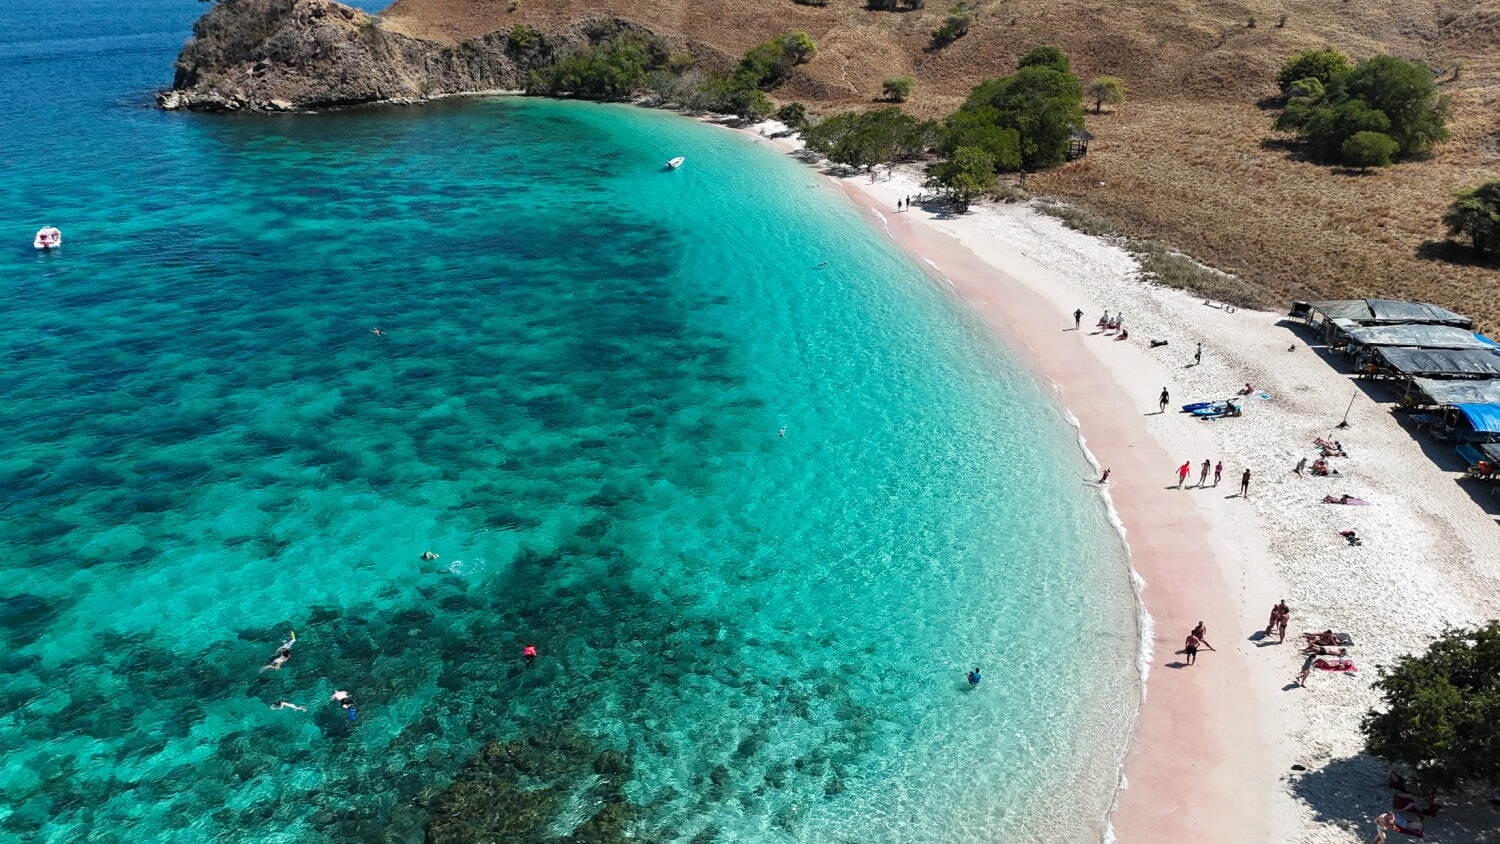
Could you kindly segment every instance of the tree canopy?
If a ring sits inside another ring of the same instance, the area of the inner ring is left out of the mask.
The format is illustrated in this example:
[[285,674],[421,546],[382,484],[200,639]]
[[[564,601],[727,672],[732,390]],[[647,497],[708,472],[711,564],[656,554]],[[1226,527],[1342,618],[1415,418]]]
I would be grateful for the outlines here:
[[899,158],[916,156],[924,151],[935,133],[935,124],[918,120],[895,106],[871,111],[839,113],[809,126],[803,133],[803,138],[809,148],[826,156],[834,162],[862,169]]
[[1054,46],[1044,45],[1034,48],[1026,53],[1018,62],[1018,70],[1030,67],[1046,67],[1065,74],[1071,73],[1070,62],[1060,49]]
[[1451,235],[1468,237],[1476,251],[1491,256],[1500,256],[1500,180],[1493,180],[1460,194],[1444,214],[1443,222]]
[[1018,130],[1023,165],[1029,169],[1053,166],[1065,162],[1071,133],[1083,125],[1080,81],[1070,73],[1061,72],[1050,66],[1034,65],[1020,69],[1013,75],[981,83],[972,90],[961,109],[972,110],[988,107],[992,109],[997,126]]
[[928,171],[927,185],[944,191],[966,210],[970,202],[993,186],[996,176],[995,160],[986,152],[976,147],[964,146],[958,148],[950,159],[934,164]]
[[669,58],[669,52],[663,39],[630,33],[614,36],[590,47],[571,53],[546,70],[531,73],[526,86],[529,93],[554,94],[564,93],[582,97],[605,99],[621,99],[629,96],[644,85],[648,72],[665,66]]
[[1409,768],[1412,780],[1422,789],[1451,789],[1470,784],[1493,786],[1500,783],[1500,620],[1475,630],[1448,630],[1422,656],[1402,656],[1393,667],[1382,668],[1374,687],[1382,693],[1385,711],[1369,711],[1362,723],[1369,753]]
[[[1371,57],[1350,68],[1343,55],[1330,51],[1314,51],[1290,58],[1278,78],[1289,97],[1276,122],[1277,129],[1299,133],[1315,154],[1327,160],[1368,167],[1372,152],[1390,146],[1368,134],[1380,134],[1396,144],[1393,154],[1378,167],[1394,159],[1422,154],[1449,137],[1445,124],[1448,107],[1446,98],[1439,95],[1429,67],[1390,56]],[[1358,143],[1348,143],[1356,135],[1365,135]],[[1344,155],[1347,150],[1360,160]]]
[[1384,133],[1373,131],[1360,131],[1346,138],[1341,145],[1341,159],[1348,165],[1364,169],[1388,166],[1399,147],[1396,141]]
[[882,93],[885,98],[893,102],[904,102],[909,96],[914,84],[912,79],[909,75],[887,79],[882,83]]

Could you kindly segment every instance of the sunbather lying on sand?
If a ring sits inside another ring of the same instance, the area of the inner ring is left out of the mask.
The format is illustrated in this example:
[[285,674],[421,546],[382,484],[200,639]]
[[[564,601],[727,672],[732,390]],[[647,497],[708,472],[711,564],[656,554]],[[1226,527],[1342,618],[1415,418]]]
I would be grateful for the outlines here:
[[1320,458],[1314,461],[1310,469],[1310,473],[1315,476],[1323,476],[1340,475],[1338,471],[1330,468],[1326,459]]
[[1302,633],[1303,637],[1310,643],[1334,646],[1338,645],[1353,646],[1352,637],[1344,633],[1335,633],[1331,629],[1316,633]]
[[1337,441],[1326,440],[1320,437],[1315,439],[1315,443],[1320,449],[1324,457],[1348,457],[1341,443]]
[[1327,656],[1335,656],[1342,657],[1347,655],[1347,648],[1334,648],[1324,645],[1310,644],[1301,650],[1301,653],[1308,655]]
[[1355,672],[1357,669],[1352,660],[1346,658],[1326,659],[1320,659],[1314,661],[1314,667],[1324,671],[1343,672]]
[[1346,505],[1366,505],[1370,502],[1345,494],[1336,497],[1329,495],[1323,497],[1322,503]]
[[1355,531],[1351,530],[1337,532],[1346,540],[1350,546],[1358,546],[1362,545],[1362,539],[1358,537]]

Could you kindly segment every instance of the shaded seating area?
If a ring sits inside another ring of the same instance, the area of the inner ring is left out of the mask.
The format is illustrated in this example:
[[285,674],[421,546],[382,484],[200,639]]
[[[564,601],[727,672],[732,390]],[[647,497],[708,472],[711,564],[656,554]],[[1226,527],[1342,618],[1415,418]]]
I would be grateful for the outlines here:
[[1500,444],[1490,443],[1486,444],[1467,443],[1457,446],[1455,451],[1468,467],[1466,473],[1468,477],[1492,482],[1500,480]]
[[1430,379],[1489,379],[1500,378],[1500,355],[1487,348],[1443,349],[1396,347],[1372,347],[1365,359],[1362,375],[1408,379],[1420,377]]
[[1352,299],[1307,302],[1293,301],[1289,316],[1303,321],[1321,334],[1323,340],[1331,345],[1340,346],[1346,341],[1348,331],[1355,328],[1388,325],[1430,325],[1472,329],[1473,321],[1469,318],[1437,305],[1423,302],[1379,299]]
[[1479,404],[1500,404],[1500,379],[1490,378],[1482,380],[1441,379],[1417,376],[1409,377],[1407,392],[1400,401],[1405,408],[1434,407],[1466,403]]

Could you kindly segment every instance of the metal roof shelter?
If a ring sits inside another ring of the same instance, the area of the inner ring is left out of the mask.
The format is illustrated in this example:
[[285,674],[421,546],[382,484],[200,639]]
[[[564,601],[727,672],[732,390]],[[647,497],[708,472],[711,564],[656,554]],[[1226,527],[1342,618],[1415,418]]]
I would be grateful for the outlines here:
[[1310,321],[1314,318],[1325,320],[1347,319],[1361,325],[1387,325],[1406,324],[1445,325],[1465,328],[1472,327],[1473,323],[1471,319],[1436,305],[1421,302],[1377,299],[1355,299],[1351,300],[1333,300],[1307,303],[1307,313]]
[[1440,380],[1423,377],[1412,378],[1412,387],[1419,395],[1421,405],[1450,405],[1463,403],[1500,404],[1500,379],[1472,380]]
[[1397,324],[1350,328],[1344,331],[1352,343],[1364,346],[1402,346],[1429,349],[1479,349],[1493,353],[1494,346],[1479,339],[1468,329],[1447,325],[1411,324]]
[[1374,351],[1382,359],[1386,368],[1403,377],[1422,376],[1444,378],[1500,378],[1500,356],[1493,351],[1474,349],[1450,350],[1392,347],[1382,347]]

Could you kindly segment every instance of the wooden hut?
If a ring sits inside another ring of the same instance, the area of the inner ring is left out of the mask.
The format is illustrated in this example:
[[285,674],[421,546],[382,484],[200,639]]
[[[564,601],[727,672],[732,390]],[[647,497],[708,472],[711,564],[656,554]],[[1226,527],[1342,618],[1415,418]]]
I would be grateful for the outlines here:
[[1069,136],[1069,146],[1067,156],[1068,160],[1077,160],[1087,155],[1088,145],[1094,136],[1082,128],[1075,128]]

